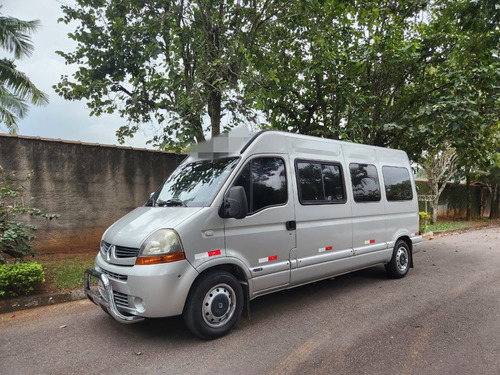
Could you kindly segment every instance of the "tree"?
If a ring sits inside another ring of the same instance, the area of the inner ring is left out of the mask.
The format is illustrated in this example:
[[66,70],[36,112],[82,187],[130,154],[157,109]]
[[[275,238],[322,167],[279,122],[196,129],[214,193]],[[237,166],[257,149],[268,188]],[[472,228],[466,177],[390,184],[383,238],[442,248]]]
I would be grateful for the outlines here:
[[427,178],[431,190],[432,200],[431,202],[432,208],[431,224],[435,224],[437,220],[438,207],[439,197],[445,188],[447,183],[456,172],[456,168],[457,154],[455,149],[448,146],[441,151],[433,153],[426,153],[423,158],[421,165]]
[[423,27],[424,35],[428,43],[438,46],[436,53],[443,58],[428,70],[425,84],[429,93],[428,100],[419,112],[418,117],[426,130],[422,133],[426,150],[439,149],[443,142],[455,147],[457,154],[457,166],[467,183],[468,218],[472,217],[470,193],[470,181],[486,173],[495,165],[494,160],[498,151],[498,144],[500,103],[498,99],[500,92],[500,61],[498,57],[500,34],[500,11],[493,2],[487,1],[445,1],[437,2],[434,8],[432,21]]
[[500,38],[500,16],[495,2],[467,0],[312,0],[304,1],[254,0],[142,1],[120,0],[79,0],[76,8],[64,7],[66,24],[75,20],[80,23],[71,37],[79,43],[75,53],[61,53],[69,64],[82,64],[73,78],[63,77],[57,88],[58,93],[68,99],[86,99],[94,115],[106,112],[119,112],[129,122],[118,131],[119,137],[132,136],[142,122],[155,121],[164,127],[153,141],[162,148],[175,143],[181,147],[192,140],[204,140],[204,119],[209,118],[212,135],[218,134],[223,127],[242,121],[252,122],[264,117],[271,127],[288,131],[404,149],[415,162],[425,150],[435,155],[447,140],[458,152],[460,164],[467,156],[478,158],[494,124],[500,120],[499,84],[500,68],[498,45]]
[[[484,151],[485,151],[485,155],[480,160],[473,164],[475,168],[473,170],[473,179],[486,185],[490,193],[490,219],[496,219],[500,218],[500,123],[498,123],[496,127],[496,131],[488,141]],[[487,201],[482,204],[486,205]]]
[[[422,78],[420,73],[429,63],[429,51],[421,47],[418,31],[422,22],[420,14],[427,3],[422,1],[349,1],[328,0],[301,2],[302,8],[298,14],[292,17],[278,19],[267,25],[271,29],[262,35],[277,35],[263,41],[255,62],[258,74],[262,79],[258,88],[258,100],[272,127],[289,131],[384,146],[403,148],[413,154],[419,154],[422,149],[410,150],[411,140],[418,137],[418,127],[414,120],[413,114],[425,98],[425,92],[420,90]],[[263,71],[273,73],[264,76]]]
[[[490,212],[489,219],[500,219],[500,166],[494,166],[486,173],[479,178],[479,181],[485,183],[490,193],[491,198],[490,203]],[[500,165],[500,159],[498,164]]]
[[121,141],[127,136],[132,136],[139,128],[141,123],[154,121],[163,126],[163,130],[152,141],[163,148],[175,145],[179,148],[191,142],[204,140],[204,119],[209,116],[212,136],[219,134],[224,124],[229,127],[241,121],[253,121],[256,116],[251,103],[242,91],[248,67],[248,53],[264,24],[281,13],[286,2],[277,0],[174,0],[170,1],[148,0],[78,0],[76,7],[62,6],[65,16],[61,21],[68,23],[75,21],[80,22],[74,33],[68,35],[79,44],[74,52],[58,52],[69,63],[81,66],[72,78],[64,75],[55,90],[65,98],[71,100],[86,99],[92,115],[117,112],[129,122],[116,132]]
[[40,24],[38,20],[32,21],[24,21],[11,17],[7,17],[0,15],[0,46],[8,52],[13,55],[13,59],[6,58],[0,59],[0,123],[4,123],[10,133],[16,133],[18,128],[17,122],[28,114],[28,104],[39,105],[44,105],[48,103],[48,96],[38,89],[25,74],[16,69],[15,60],[30,56],[34,49],[30,35],[37,30]]
[[500,39],[499,12],[493,3],[464,0],[447,1],[402,1],[356,0],[350,1],[326,0],[302,2],[299,14],[292,17],[275,19],[263,35],[277,35],[261,41],[260,51],[255,59],[256,73],[261,80],[255,90],[259,106],[265,113],[272,127],[289,131],[404,149],[414,161],[418,161],[423,151],[438,152],[447,140],[456,148],[458,155],[480,157],[485,139],[489,138],[493,124],[499,121],[500,68],[498,56],[498,43]]

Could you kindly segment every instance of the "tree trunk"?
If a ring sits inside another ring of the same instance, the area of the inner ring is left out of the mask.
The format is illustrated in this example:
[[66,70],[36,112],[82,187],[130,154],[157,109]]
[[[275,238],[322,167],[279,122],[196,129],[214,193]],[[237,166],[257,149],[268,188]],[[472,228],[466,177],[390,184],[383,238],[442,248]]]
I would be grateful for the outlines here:
[[431,219],[431,223],[432,225],[436,224],[437,220],[438,208],[439,197],[437,194],[434,199],[431,202],[432,212]]
[[203,132],[203,127],[201,119],[198,117],[194,117],[193,119],[192,117],[190,123],[194,132],[196,140],[199,143],[206,140]]
[[445,188],[447,183],[456,171],[455,164],[457,158],[456,149],[444,145],[444,151],[438,153],[434,155],[428,154],[422,164],[433,198],[432,203],[432,210],[431,223],[435,224],[437,220],[439,197]]
[[489,219],[499,219],[500,217],[500,185],[495,185],[493,189],[492,190],[492,197],[490,213]]
[[472,204],[471,193],[470,178],[468,175],[466,178],[466,217],[468,221],[471,221],[472,219]]
[[213,88],[210,93],[208,103],[208,113],[210,117],[211,125],[211,131],[212,137],[219,135],[221,131],[221,113],[222,99],[221,94],[219,90],[215,88]]
[[431,201],[431,210],[432,208],[431,223],[432,225],[436,224],[437,220],[438,208],[439,198],[441,194],[443,189],[440,189],[439,184],[437,181],[433,180],[429,180],[428,182],[433,199]]

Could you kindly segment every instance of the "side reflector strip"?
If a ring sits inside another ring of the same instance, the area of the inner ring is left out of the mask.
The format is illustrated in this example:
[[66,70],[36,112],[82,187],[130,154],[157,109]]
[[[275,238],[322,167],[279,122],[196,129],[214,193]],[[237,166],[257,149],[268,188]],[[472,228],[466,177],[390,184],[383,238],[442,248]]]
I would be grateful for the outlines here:
[[221,255],[221,250],[219,249],[215,250],[212,250],[207,252],[195,254],[195,260],[198,260],[208,258],[215,256]]
[[276,255],[272,255],[274,256],[264,257],[266,258],[260,258],[259,261],[258,259],[259,263],[264,263],[272,261],[277,260],[278,256]]
[[364,243],[365,245],[370,244],[376,243],[375,242],[375,240],[373,239],[369,240],[364,241]]
[[328,247],[323,247],[318,249],[319,254],[320,253],[329,251],[333,250],[333,246],[326,246]]

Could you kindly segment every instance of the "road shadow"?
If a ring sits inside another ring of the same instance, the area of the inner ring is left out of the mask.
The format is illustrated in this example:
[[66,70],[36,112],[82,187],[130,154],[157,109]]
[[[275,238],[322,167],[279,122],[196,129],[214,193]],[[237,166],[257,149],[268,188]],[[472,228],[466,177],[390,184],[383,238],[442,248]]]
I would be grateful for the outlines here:
[[[241,321],[238,325],[239,329],[249,329],[249,321],[252,325],[275,318],[277,311],[294,311],[298,314],[309,305],[318,300],[327,300],[334,301],[339,298],[343,298],[357,290],[370,286],[379,288],[385,283],[391,280],[387,275],[383,266],[375,266],[373,267],[324,280],[258,297],[250,302],[250,317],[242,316]],[[117,322],[110,317],[101,314],[95,321],[96,329],[108,330],[110,334],[119,336],[124,340],[145,339],[152,342],[158,341],[164,345],[167,342],[173,345],[191,345],[197,342],[204,342],[193,335],[187,328],[181,316],[166,318],[147,319],[140,323],[125,325]]]

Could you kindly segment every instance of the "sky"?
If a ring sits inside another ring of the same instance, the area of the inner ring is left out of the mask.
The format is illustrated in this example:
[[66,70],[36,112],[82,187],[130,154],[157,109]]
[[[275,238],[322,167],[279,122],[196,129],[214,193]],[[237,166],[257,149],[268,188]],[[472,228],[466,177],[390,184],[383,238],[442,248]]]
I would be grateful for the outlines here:
[[[55,53],[56,49],[66,52],[74,51],[75,42],[69,39],[67,34],[75,29],[76,23],[68,25],[56,21],[63,16],[61,8],[62,3],[72,5],[75,0],[0,0],[0,13],[4,16],[9,16],[28,21],[36,19],[40,20],[41,26],[37,32],[31,36],[35,49],[34,53],[28,58],[16,61],[17,68],[26,74],[39,89],[49,95],[50,104],[41,107],[31,106],[28,115],[18,122],[19,129],[17,134],[28,136],[95,143],[110,145],[118,145],[116,133],[119,127],[126,124],[126,120],[114,115],[89,116],[90,112],[84,101],[67,101],[55,93],[52,87],[60,81],[61,75],[70,75],[76,70],[76,66],[69,66],[65,65],[64,59]],[[152,125],[145,124],[146,131],[138,131],[134,138],[127,140],[124,146],[130,146],[138,148],[154,148],[150,145],[146,145],[146,141],[152,138],[154,131]],[[5,50],[0,50],[0,58],[10,57]],[[0,125],[0,133],[7,132],[5,126]]]

